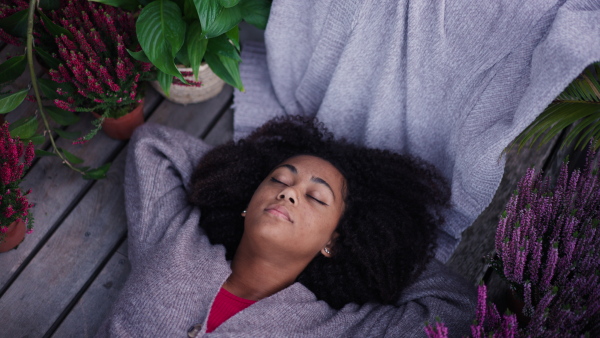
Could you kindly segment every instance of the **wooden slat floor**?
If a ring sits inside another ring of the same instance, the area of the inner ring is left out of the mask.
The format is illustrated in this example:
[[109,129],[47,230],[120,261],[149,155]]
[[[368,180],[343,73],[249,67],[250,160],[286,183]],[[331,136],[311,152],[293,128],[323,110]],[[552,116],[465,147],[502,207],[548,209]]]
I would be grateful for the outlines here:
[[[35,218],[34,230],[17,249],[0,255],[0,317],[3,323],[0,329],[0,337],[88,337],[93,336],[128,275],[130,267],[127,258],[126,223],[123,195],[123,175],[127,142],[111,139],[101,132],[88,143],[76,146],[67,140],[58,139],[58,145],[85,159],[86,165],[97,166],[107,162],[113,162],[105,180],[87,181],[52,157],[44,157],[36,160],[27,174],[22,185],[24,189],[33,189],[29,199],[37,205],[33,210]],[[175,104],[163,98],[150,87],[147,92],[144,109],[146,120],[184,130],[214,145],[226,142],[232,138],[232,87],[226,86],[219,96],[205,102],[184,106]],[[35,106],[26,102],[21,109],[5,117],[10,122],[20,116],[35,113]],[[91,129],[90,116],[81,115],[81,121],[67,128],[68,131],[85,131]]]

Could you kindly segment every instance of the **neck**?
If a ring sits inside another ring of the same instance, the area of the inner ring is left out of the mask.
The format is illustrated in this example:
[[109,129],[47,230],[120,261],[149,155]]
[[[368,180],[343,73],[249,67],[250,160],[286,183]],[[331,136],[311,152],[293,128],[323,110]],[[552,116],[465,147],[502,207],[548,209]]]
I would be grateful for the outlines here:
[[243,239],[236,252],[231,265],[232,273],[223,285],[226,290],[235,295],[242,298],[252,300],[259,300],[270,296],[294,283],[299,274],[303,271],[307,264],[295,264],[288,262],[264,259],[258,255],[253,255],[247,244],[246,246]]

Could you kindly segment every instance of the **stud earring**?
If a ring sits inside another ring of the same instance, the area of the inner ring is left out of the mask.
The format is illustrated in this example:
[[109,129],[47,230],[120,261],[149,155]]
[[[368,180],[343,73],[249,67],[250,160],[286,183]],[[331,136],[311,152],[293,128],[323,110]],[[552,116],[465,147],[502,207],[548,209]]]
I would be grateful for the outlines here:
[[325,246],[324,250],[326,254],[331,255],[331,251],[326,247]]
[[247,210],[243,210],[241,214],[242,217],[245,217],[247,212],[245,211]]

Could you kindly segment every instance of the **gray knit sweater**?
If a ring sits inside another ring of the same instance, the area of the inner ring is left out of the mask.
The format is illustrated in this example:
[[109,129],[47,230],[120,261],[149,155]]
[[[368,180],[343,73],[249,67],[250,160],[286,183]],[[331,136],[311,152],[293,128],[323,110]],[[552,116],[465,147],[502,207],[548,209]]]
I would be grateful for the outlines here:
[[[187,204],[186,191],[191,173],[201,157],[211,147],[183,132],[156,125],[147,124],[137,129],[129,145],[125,175],[125,190],[128,231],[129,258],[132,269],[124,288],[98,333],[98,337],[186,337],[188,329],[195,324],[202,324],[200,335],[205,334],[207,316],[216,294],[231,271],[222,245],[212,245],[199,226],[200,210]],[[363,305],[349,304],[339,311],[331,309],[325,302],[316,300],[315,296],[301,284],[296,283],[273,295],[257,302],[229,319],[207,336],[220,337],[335,337],[339,336],[376,337],[413,337],[424,336],[424,323],[440,315],[454,335],[467,334],[475,312],[474,289],[462,279],[451,273],[439,261],[433,261],[416,282],[406,290],[397,306],[370,304]]]
[[453,208],[447,216],[436,255],[442,262],[449,258],[463,230],[470,225],[491,201],[502,177],[504,165],[503,150],[588,64],[600,60],[600,0],[594,0],[319,0],[274,0],[265,36],[265,44],[246,44],[243,48],[241,71],[246,93],[235,93],[234,129],[236,138],[243,137],[272,117],[285,114],[316,115],[334,134],[364,145],[411,153],[436,165],[451,183]]

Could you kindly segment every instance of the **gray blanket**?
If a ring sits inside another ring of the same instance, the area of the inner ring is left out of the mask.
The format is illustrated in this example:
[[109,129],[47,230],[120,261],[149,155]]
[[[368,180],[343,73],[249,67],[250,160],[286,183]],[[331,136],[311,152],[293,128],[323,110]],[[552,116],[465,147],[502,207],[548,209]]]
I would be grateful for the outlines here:
[[440,234],[437,258],[446,262],[457,245],[463,230],[469,226],[491,201],[502,177],[505,160],[501,155],[504,148],[589,64],[600,59],[600,0],[505,0],[463,0],[459,1],[425,0],[362,0],[274,0],[264,42],[243,45],[241,72],[246,92],[235,92],[234,138],[242,137],[274,116],[289,114],[316,116],[336,135],[360,144],[416,155],[434,163],[451,182],[453,207]]

